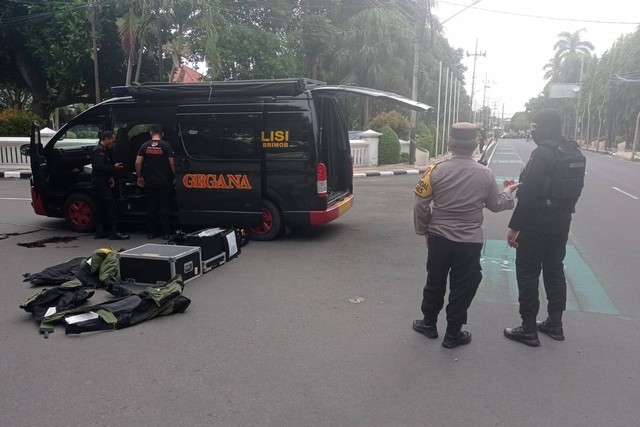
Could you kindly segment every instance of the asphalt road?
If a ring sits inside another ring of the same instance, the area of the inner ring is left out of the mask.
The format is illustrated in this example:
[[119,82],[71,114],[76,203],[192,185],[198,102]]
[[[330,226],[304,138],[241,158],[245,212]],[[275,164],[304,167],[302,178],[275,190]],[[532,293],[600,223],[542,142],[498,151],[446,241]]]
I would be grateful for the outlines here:
[[[611,187],[637,197],[640,165],[588,152],[588,182],[574,218],[570,246],[575,249],[570,279],[577,300],[565,316],[565,342],[557,342],[542,336],[542,347],[532,348],[504,339],[502,329],[520,322],[511,282],[513,253],[504,242],[509,213],[485,213],[485,236],[488,242],[483,259],[485,278],[468,316],[473,342],[451,351],[411,330],[411,321],[419,317],[426,251],[423,239],[413,233],[412,214],[414,175],[355,179],[355,203],[351,211],[332,224],[269,242],[251,242],[238,258],[188,284],[184,294],[194,301],[185,313],[156,319],[128,329],[67,337],[60,326],[48,340],[38,334],[36,322],[17,307],[21,299],[37,290],[21,282],[23,272],[35,272],[73,257],[88,255],[101,245],[90,236],[67,232],[60,221],[34,216],[28,199],[27,180],[0,180],[0,248],[3,254],[0,308],[0,379],[0,424],[4,426],[418,426],[635,426],[640,415],[640,327],[637,259],[640,247],[637,223],[640,201]],[[533,145],[522,140],[501,141],[490,164],[498,176],[517,176]],[[78,239],[30,249],[17,245],[55,236]],[[113,242],[115,250],[147,243],[143,232],[137,232],[129,242]],[[609,300],[610,306],[588,300],[593,294]],[[580,286],[592,291],[581,301]]]

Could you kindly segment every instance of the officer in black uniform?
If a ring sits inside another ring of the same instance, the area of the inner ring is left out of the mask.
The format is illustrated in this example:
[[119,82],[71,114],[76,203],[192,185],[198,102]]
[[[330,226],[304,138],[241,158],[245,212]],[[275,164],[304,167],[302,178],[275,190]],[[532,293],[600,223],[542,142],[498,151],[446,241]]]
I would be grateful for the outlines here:
[[116,228],[117,220],[117,204],[112,189],[115,184],[115,175],[117,171],[123,169],[123,163],[113,163],[111,157],[111,149],[115,144],[116,136],[112,131],[108,130],[101,134],[100,140],[93,150],[91,159],[92,171],[92,179],[91,181],[93,194],[97,205],[96,226],[95,239],[108,237],[112,240],[124,240],[129,239],[129,235],[119,233]]
[[[549,181],[555,172],[556,156],[555,151],[559,145],[568,145],[570,149],[575,149],[576,143],[568,140],[562,135],[562,118],[557,110],[547,109],[541,111],[534,117],[530,134],[537,145],[521,175],[521,184],[517,194],[518,202],[510,221],[507,239],[510,246],[516,248],[516,273],[519,292],[520,314],[523,325],[513,328],[505,328],[504,335],[508,338],[534,347],[540,345],[537,331],[547,334],[555,340],[564,340],[562,321],[562,315],[566,308],[566,283],[563,264],[571,221],[577,199],[562,203],[556,203],[546,195],[550,186],[559,185]],[[541,271],[548,300],[548,318],[543,321],[535,321],[539,310],[539,278]],[[575,192],[579,195],[582,187],[579,182]]]
[[147,196],[148,222],[148,239],[159,237],[158,226],[159,221],[162,231],[162,238],[167,241],[171,235],[170,222],[170,208],[175,172],[174,152],[170,144],[162,139],[163,135],[162,126],[154,125],[150,128],[151,139],[142,145],[139,149],[135,164],[136,169],[138,186],[143,187]]

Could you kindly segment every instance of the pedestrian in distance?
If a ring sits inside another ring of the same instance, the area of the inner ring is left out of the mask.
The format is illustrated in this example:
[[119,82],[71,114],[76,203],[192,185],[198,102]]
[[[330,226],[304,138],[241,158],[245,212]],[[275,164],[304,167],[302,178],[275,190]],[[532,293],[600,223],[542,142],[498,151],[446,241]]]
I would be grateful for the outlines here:
[[448,145],[453,157],[428,167],[415,189],[414,220],[415,233],[426,236],[427,252],[427,278],[421,306],[423,318],[413,322],[413,329],[429,338],[438,338],[437,318],[444,305],[444,299],[449,278],[449,298],[446,310],[447,327],[442,346],[450,349],[471,342],[471,333],[461,328],[467,321],[467,313],[482,279],[480,257],[484,239],[482,229],[484,207],[495,213],[507,209],[513,209],[514,203],[513,193],[519,184],[512,180],[503,181],[504,191],[500,192],[492,171],[487,167],[473,160],[472,156],[477,146],[477,127],[469,122],[452,124]]
[[174,185],[175,169],[174,153],[170,144],[162,139],[163,131],[161,125],[153,125],[150,130],[151,139],[141,146],[136,157],[135,166],[138,186],[144,188],[147,200],[148,239],[153,239],[160,236],[160,229],[164,240],[168,240],[171,234],[170,219],[170,211],[172,194]]
[[115,145],[116,137],[112,131],[106,130],[100,136],[100,140],[93,150],[91,155],[92,175],[91,183],[93,195],[97,206],[96,213],[96,229],[94,238],[98,239],[107,237],[112,240],[124,240],[129,239],[129,235],[121,234],[117,229],[117,205],[113,190],[116,174],[124,167],[122,163],[113,163],[111,156],[111,149]]
[[481,128],[479,132],[479,152],[482,153],[484,152],[484,146],[486,142],[486,130],[483,128]]
[[[516,248],[516,272],[519,294],[519,311],[522,322],[521,326],[504,329],[504,335],[508,338],[534,347],[540,345],[538,331],[556,340],[564,340],[562,316],[566,308],[566,282],[563,263],[572,215],[584,184],[586,161],[576,142],[567,140],[562,133],[562,117],[556,109],[544,109],[533,118],[530,134],[536,146],[520,177],[521,184],[517,194],[518,201],[509,224],[507,239],[509,246]],[[536,321],[539,310],[539,279],[541,271],[548,302],[547,306],[548,316],[544,321]]]

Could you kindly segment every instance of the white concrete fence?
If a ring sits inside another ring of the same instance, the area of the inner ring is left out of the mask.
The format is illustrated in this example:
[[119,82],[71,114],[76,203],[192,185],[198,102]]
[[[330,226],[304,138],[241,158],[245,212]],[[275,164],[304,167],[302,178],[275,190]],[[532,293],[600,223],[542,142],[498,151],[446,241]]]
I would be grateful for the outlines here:
[[29,157],[23,156],[20,152],[20,146],[29,142],[29,138],[0,137],[0,166],[18,167],[23,166],[29,166]]
[[[363,167],[378,166],[378,152],[379,138],[382,134],[371,130],[367,130],[359,134],[360,139],[350,140],[351,154],[353,158],[354,167]],[[15,169],[30,169],[30,160],[28,156],[23,156],[20,152],[20,147],[25,144],[29,143],[29,137],[0,137],[0,167]],[[429,153],[420,150],[416,150],[415,165],[427,165],[429,161]],[[46,128],[41,130],[41,136],[43,144],[46,144],[55,133],[53,130]],[[401,153],[405,153],[409,154],[409,141],[400,140]]]
[[[14,169],[30,169],[30,158],[21,154],[20,149],[21,145],[29,144],[31,138],[27,137],[0,137],[0,167],[6,167]],[[44,128],[40,130],[41,140],[44,145],[51,139],[55,133],[54,129]]]
[[[354,167],[362,167],[379,166],[378,154],[379,138],[382,134],[370,129],[359,134],[360,139],[356,139],[350,140],[351,152]],[[415,165],[427,165],[429,162],[429,151],[425,152],[420,150],[416,150],[416,154]],[[410,154],[410,141],[400,140],[400,153]]]

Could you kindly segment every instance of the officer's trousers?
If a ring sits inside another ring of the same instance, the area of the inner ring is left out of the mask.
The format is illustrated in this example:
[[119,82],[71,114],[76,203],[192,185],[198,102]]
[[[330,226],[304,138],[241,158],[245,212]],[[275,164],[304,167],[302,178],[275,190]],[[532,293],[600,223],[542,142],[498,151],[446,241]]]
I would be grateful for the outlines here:
[[158,229],[158,223],[161,227],[161,229],[164,234],[169,234],[171,230],[170,225],[170,213],[171,193],[172,189],[169,187],[145,187],[145,192],[147,196],[148,227],[149,233],[155,233]]
[[536,318],[539,311],[539,277],[542,270],[544,286],[548,301],[547,312],[563,312],[566,308],[566,284],[563,261],[566,253],[566,244],[568,237],[568,226],[566,230],[548,231],[537,229],[520,231],[517,239],[518,247],[516,253],[516,273],[519,292],[520,314],[525,328],[531,328],[535,327]]
[[480,259],[483,243],[471,243],[455,242],[434,234],[428,234],[427,278],[426,285],[423,291],[422,312],[426,324],[435,324],[439,313],[443,308],[448,276],[450,286],[449,299],[446,309],[447,317],[447,333],[456,335],[467,321],[467,311],[475,295],[482,278]]
[[96,213],[96,223],[97,229],[105,232],[112,233],[116,231],[117,217],[117,204],[112,189],[107,182],[100,182],[92,181],[92,192],[97,206]]

